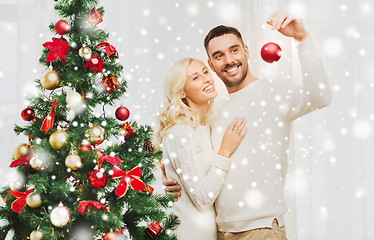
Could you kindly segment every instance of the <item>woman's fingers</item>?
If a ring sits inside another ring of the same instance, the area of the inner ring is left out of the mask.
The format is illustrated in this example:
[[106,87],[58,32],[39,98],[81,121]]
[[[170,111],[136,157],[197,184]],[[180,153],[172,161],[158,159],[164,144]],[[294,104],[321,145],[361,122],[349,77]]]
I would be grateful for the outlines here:
[[246,124],[246,120],[245,118],[241,118],[238,123],[236,130],[239,135],[241,131],[242,131]]
[[233,131],[235,127],[235,126],[239,120],[239,117],[236,117],[230,124],[227,129]]

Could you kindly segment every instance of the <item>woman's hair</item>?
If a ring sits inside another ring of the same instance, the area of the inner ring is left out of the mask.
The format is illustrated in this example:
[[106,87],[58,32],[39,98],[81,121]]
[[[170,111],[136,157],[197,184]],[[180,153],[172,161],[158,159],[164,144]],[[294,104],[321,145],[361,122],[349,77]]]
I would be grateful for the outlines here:
[[[156,140],[155,144],[158,146],[160,145],[164,136],[167,135],[169,129],[176,124],[189,124],[194,127],[198,126],[200,124],[200,120],[198,114],[188,106],[186,99],[182,99],[184,91],[184,87],[186,83],[187,79],[187,70],[192,61],[197,61],[205,65],[202,61],[197,59],[191,58],[184,58],[176,62],[171,66],[164,82],[164,95],[163,108],[159,116],[158,115],[159,128],[156,134]],[[209,103],[208,112],[206,122],[211,113],[211,109],[213,104],[213,99]]]

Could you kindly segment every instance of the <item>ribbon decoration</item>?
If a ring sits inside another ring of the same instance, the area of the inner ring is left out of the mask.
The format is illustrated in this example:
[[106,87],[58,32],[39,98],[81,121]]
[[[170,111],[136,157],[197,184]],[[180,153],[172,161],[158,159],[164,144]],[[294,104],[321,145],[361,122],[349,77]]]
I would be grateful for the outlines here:
[[107,207],[100,203],[96,201],[93,201],[89,200],[87,201],[81,201],[79,204],[77,209],[80,214],[83,215],[87,207],[92,207],[98,209],[96,210],[103,209],[104,211],[108,211]]
[[146,186],[142,180],[140,179],[141,175],[141,171],[139,166],[137,166],[128,172],[126,172],[115,166],[112,169],[113,173],[112,175],[112,179],[115,179],[122,178],[119,184],[115,190],[116,195],[120,198],[122,198],[127,192],[129,184],[131,188],[136,191],[142,191],[144,190]]
[[15,191],[9,190],[8,193],[9,194],[16,198],[17,198],[11,205],[12,210],[17,213],[20,213],[25,206],[26,204],[26,198],[30,193],[34,191],[34,189],[30,189],[25,192],[24,193],[19,191]]
[[13,161],[12,162],[9,167],[12,168],[17,167],[21,165],[28,165],[32,157],[21,157]]
[[103,162],[106,161],[110,163],[115,166],[118,165],[118,164],[123,162],[123,160],[122,160],[118,157],[113,157],[109,156],[101,155],[100,160],[99,158],[98,168],[101,168]]
[[53,102],[49,113],[46,117],[43,122],[40,130],[42,131],[46,131],[44,132],[47,133],[47,131],[53,127],[55,114],[54,109],[56,105],[57,101],[57,98],[55,98]]
[[45,42],[42,46],[49,49],[50,50],[47,55],[46,62],[50,62],[55,61],[58,56],[62,63],[65,63],[65,58],[67,54],[70,49],[68,42],[58,38],[52,38],[52,42]]
[[100,47],[105,47],[105,52],[106,50],[107,57],[109,57],[113,54],[116,54],[116,57],[119,58],[119,55],[115,47],[110,44],[107,42],[103,41],[103,42],[95,46],[95,48]]

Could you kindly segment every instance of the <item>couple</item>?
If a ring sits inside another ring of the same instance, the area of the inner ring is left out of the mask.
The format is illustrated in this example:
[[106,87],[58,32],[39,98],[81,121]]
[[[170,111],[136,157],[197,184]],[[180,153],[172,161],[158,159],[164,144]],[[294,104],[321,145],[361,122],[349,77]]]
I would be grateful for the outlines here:
[[177,61],[171,68],[164,85],[165,95],[165,109],[159,116],[160,127],[156,136],[164,151],[163,182],[167,191],[175,196],[177,200],[173,207],[181,222],[177,230],[178,240],[248,239],[286,239],[283,215],[288,211],[283,194],[283,188],[287,172],[287,157],[292,121],[310,112],[328,105],[331,99],[328,82],[321,62],[301,19],[282,12],[275,12],[268,18],[268,24],[285,36],[292,37],[297,41],[298,53],[303,73],[302,85],[295,85],[291,80],[269,79],[258,79],[250,72],[248,64],[249,51],[237,29],[220,25],[209,32],[204,41],[209,66],[225,84],[229,94],[213,103],[213,99],[217,96],[210,70],[200,60],[188,58]]

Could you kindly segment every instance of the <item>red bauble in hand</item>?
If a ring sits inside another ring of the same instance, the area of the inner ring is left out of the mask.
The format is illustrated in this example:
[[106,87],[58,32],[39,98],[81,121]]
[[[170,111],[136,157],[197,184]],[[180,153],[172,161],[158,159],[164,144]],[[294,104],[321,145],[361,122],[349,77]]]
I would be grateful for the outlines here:
[[88,182],[91,186],[95,188],[100,189],[106,186],[106,185],[108,181],[108,177],[103,173],[99,170],[95,170],[90,173],[88,178]]
[[64,20],[62,20],[58,21],[55,25],[54,28],[57,34],[58,33],[59,35],[63,35],[67,33],[68,31],[69,33],[70,28],[69,24]]
[[99,71],[100,73],[103,68],[103,61],[100,57],[96,55],[92,55],[90,59],[84,61],[84,67],[90,71],[98,73]]
[[34,119],[35,117],[35,111],[32,109],[28,107],[26,108],[23,110],[22,109],[21,115],[22,119],[26,121],[30,121]]
[[122,121],[126,121],[129,118],[130,114],[129,110],[125,107],[122,106],[118,108],[117,109],[115,113],[117,119]]
[[269,42],[262,47],[261,51],[261,55],[262,59],[266,62],[271,63],[278,61],[280,59],[282,52],[280,47],[276,43],[270,42]]

